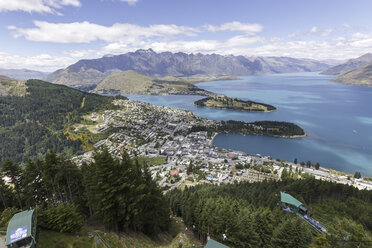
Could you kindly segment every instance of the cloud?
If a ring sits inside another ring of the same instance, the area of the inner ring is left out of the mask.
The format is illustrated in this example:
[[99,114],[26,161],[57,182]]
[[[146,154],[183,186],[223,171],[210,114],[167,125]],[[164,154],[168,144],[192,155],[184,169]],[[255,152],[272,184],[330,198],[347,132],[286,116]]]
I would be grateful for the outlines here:
[[81,58],[86,57],[92,55],[96,53],[96,51],[92,49],[87,49],[89,50],[74,50],[64,51],[63,54],[67,55],[73,58]]
[[[206,25],[198,27],[182,26],[171,24],[165,25],[161,24],[145,26],[126,23],[116,23],[110,26],[106,26],[88,22],[60,23],[53,23],[42,21],[34,21],[34,28],[22,28],[10,25],[8,29],[12,31],[14,37],[23,37],[28,40],[39,42],[68,43],[88,43],[100,41],[93,45],[94,49],[74,50],[63,51],[60,57],[44,54],[37,56],[24,57],[0,53],[0,67],[12,68],[28,68],[38,70],[52,70],[64,67],[83,58],[95,58],[110,54],[120,54],[134,51],[138,49],[146,49],[151,48],[157,52],[176,52],[233,55],[254,56],[285,56],[298,58],[325,59],[339,59],[343,60],[361,55],[372,51],[372,33],[349,33],[336,36],[340,31],[331,28],[323,29],[315,26],[302,32],[294,32],[285,37],[262,37],[259,33],[263,31],[263,25],[234,22],[229,22],[218,25]],[[221,35],[214,32],[223,32],[224,39],[220,39]],[[66,0],[66,2],[75,0]]]
[[320,32],[320,35],[325,37],[330,35],[333,31],[333,29],[329,28],[327,29],[326,29]]
[[20,28],[13,26],[9,26],[8,29],[13,30],[14,37],[24,37],[28,40],[42,42],[69,43],[87,43],[98,40],[102,40],[108,42],[116,42],[124,40],[128,43],[135,43],[142,39],[153,37],[158,37],[167,38],[178,35],[195,36],[199,29],[185,26],[180,26],[172,24],[168,25],[151,25],[146,27],[133,24],[123,23],[117,23],[110,26],[105,26],[88,22],[60,23],[52,23],[41,21],[34,21],[35,28]]
[[251,47],[240,47],[242,48],[235,47],[229,50],[231,53],[236,55],[253,56],[285,56],[299,58],[308,58],[321,60],[328,59],[336,59],[343,60],[357,57],[372,51],[372,35],[358,33],[345,37],[340,37],[324,40],[310,40],[302,41],[298,40],[294,41],[290,40],[280,40],[276,41],[271,39],[259,46]]
[[313,26],[310,31],[310,33],[316,33],[318,29],[317,28],[316,26]]
[[0,12],[7,11],[22,11],[32,13],[30,12],[46,13],[59,14],[60,16],[60,13],[56,11],[56,9],[60,9],[64,6],[69,6],[80,7],[81,5],[80,1],[78,0],[0,0]]
[[56,70],[67,66],[77,61],[77,59],[65,56],[65,57],[56,56],[52,56],[48,54],[42,54],[34,56],[25,56],[13,55],[6,53],[0,52],[0,68],[11,69],[22,69],[26,68],[28,69],[49,72],[51,72]]
[[121,0],[119,1],[126,2],[130,5],[132,6],[137,4],[136,3],[140,0]]
[[344,25],[343,23],[343,27],[348,29],[349,27],[350,29],[350,25],[345,23]]
[[303,37],[314,36],[320,36],[325,37],[330,36],[333,32],[334,30],[331,28],[324,29],[320,29],[316,26],[313,26],[310,30],[303,32],[294,32],[289,34],[288,37],[288,38],[292,39],[305,38]]
[[205,29],[211,32],[228,31],[235,31],[244,33],[248,34],[252,34],[262,32],[263,28],[263,26],[259,24],[242,23],[240,22],[234,21],[236,22],[230,22],[222,24],[218,26],[210,25],[206,25],[203,27],[207,28]]
[[245,46],[253,44],[264,41],[264,39],[258,36],[252,36],[242,35],[238,35],[240,36],[235,36],[227,40],[224,44],[225,46],[230,47],[241,46]]
[[241,36],[235,36],[225,41],[211,40],[213,39],[207,40],[185,41],[181,40],[175,41],[142,41],[133,45],[123,42],[111,43],[101,49],[97,54],[101,56],[108,54],[120,54],[132,51],[139,49],[146,49],[151,48],[157,52],[164,52],[168,51],[173,52],[198,53],[212,53],[229,54],[230,49],[237,47],[247,46],[252,44],[259,43],[264,41],[264,39],[258,36]]

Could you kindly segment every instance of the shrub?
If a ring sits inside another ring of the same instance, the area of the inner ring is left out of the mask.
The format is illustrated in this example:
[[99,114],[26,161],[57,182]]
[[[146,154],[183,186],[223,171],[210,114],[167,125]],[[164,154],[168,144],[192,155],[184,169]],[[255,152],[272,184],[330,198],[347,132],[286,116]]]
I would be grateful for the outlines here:
[[8,225],[10,220],[16,213],[20,212],[20,210],[14,207],[10,207],[8,208],[7,208],[1,213],[0,218],[0,227],[5,228],[7,228]]

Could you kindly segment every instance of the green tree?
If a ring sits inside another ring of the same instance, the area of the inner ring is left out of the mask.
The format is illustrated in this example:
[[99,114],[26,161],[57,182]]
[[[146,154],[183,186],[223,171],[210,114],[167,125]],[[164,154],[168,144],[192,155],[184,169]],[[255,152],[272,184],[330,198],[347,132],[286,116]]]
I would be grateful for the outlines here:
[[324,234],[322,234],[318,236],[313,240],[313,243],[308,247],[311,248],[331,248],[332,246],[328,241],[326,235]]
[[80,231],[83,225],[83,219],[81,215],[78,211],[76,205],[72,204],[63,203],[56,206],[50,205],[45,209],[39,208],[35,209],[38,216],[38,224],[42,227],[46,229],[53,230],[60,232],[72,233],[76,233]]
[[16,192],[19,208],[22,209],[23,207],[21,199],[21,179],[22,171],[20,166],[9,159],[5,159],[1,167],[2,169],[2,175],[10,178],[11,182],[14,186],[14,189]]
[[297,164],[298,160],[296,157],[294,160],[294,164]]
[[306,165],[309,169],[311,166],[311,161],[307,161]]
[[189,175],[193,173],[193,164],[191,160],[190,163],[187,168],[187,174]]
[[259,237],[258,243],[259,247],[269,247],[270,245],[271,236],[272,236],[274,229],[274,217],[271,211],[267,208],[260,208],[255,211],[253,218],[254,228],[257,233]]
[[361,173],[357,171],[356,173],[355,171],[354,178],[358,178],[357,179],[361,178]]
[[299,248],[306,247],[312,240],[312,236],[311,232],[304,222],[296,216],[290,216],[287,220],[281,223],[275,230],[273,234],[272,241],[272,247],[285,248],[289,247],[294,248]]
[[21,211],[15,207],[9,207],[11,208],[7,208],[3,211],[2,212],[0,216],[0,227],[6,228],[8,226],[9,222],[13,216],[15,214]]
[[47,197],[46,186],[44,185],[42,171],[42,161],[39,160],[33,161],[29,159],[26,164],[23,170],[22,186],[24,194],[24,197],[27,208],[30,208],[36,205],[42,205],[46,203]]
[[88,200],[88,204],[95,216],[108,226],[118,231],[121,229],[132,229],[136,231],[142,231],[148,234],[155,234],[167,228],[169,223],[169,209],[166,201],[162,193],[154,181],[152,180],[151,175],[147,169],[140,166],[137,159],[133,161],[129,158],[128,154],[124,153],[121,160],[112,157],[106,148],[104,150],[95,154],[94,158],[95,162],[89,165],[84,165],[83,174],[86,196]]

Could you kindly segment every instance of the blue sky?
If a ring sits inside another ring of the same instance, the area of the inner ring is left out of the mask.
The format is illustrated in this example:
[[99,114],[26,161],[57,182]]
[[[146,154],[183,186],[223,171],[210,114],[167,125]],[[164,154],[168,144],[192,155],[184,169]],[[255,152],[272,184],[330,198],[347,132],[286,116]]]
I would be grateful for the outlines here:
[[285,56],[323,60],[328,59],[349,59],[372,51],[372,0],[313,0],[309,1],[293,0],[128,0],[0,0],[0,68],[25,68],[46,71],[51,71],[62,68],[83,58],[97,58],[109,54],[119,54],[137,50],[151,48],[157,52],[170,51],[174,52],[231,54],[249,56]]

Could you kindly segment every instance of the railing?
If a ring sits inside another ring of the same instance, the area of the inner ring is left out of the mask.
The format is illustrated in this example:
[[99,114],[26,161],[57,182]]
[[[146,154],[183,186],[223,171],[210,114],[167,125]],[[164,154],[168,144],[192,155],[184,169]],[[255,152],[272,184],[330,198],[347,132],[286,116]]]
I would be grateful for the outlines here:
[[102,244],[107,248],[111,248],[111,247],[101,236],[98,231],[93,231],[95,232],[91,233],[92,237],[95,238],[96,238],[95,243],[95,248],[99,247],[97,246],[98,244],[98,240],[101,241]]

